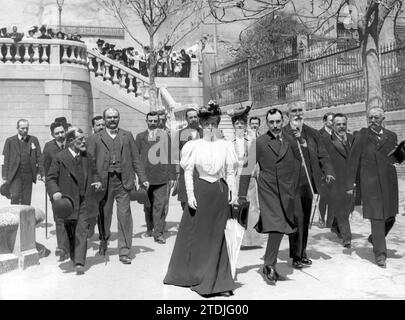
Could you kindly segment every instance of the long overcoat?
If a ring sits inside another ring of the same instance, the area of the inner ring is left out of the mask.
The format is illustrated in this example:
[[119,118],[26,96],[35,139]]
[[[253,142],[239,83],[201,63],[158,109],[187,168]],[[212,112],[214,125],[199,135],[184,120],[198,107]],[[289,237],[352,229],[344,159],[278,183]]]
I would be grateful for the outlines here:
[[[299,151],[297,149],[295,141],[288,136],[283,135],[280,148],[278,148],[278,142],[270,132],[259,137],[256,142],[256,159],[260,169],[260,173],[258,179],[258,193],[260,213],[259,221],[255,227],[257,231],[261,233],[274,232],[289,234],[294,232],[294,213],[297,197],[300,173]],[[250,179],[250,175],[244,175],[240,177],[239,196],[246,196]]]
[[[53,160],[46,179],[46,187],[51,199],[56,192],[62,193],[62,195],[69,196],[73,201],[73,214],[65,219],[72,220],[77,220],[79,215],[80,203],[80,197],[77,173],[75,169],[74,159],[68,148],[64,149],[55,156]],[[91,158],[86,153],[82,153],[81,155],[85,185],[86,219],[94,217],[98,214],[98,203],[96,200],[96,193],[90,183],[101,182]]]
[[363,211],[364,218],[371,219],[385,219],[395,216],[398,212],[398,180],[396,170],[393,164],[392,158],[388,156],[390,152],[396,148],[397,142],[397,137],[395,133],[384,128],[380,140],[377,134],[368,128],[363,128],[356,137],[350,153],[347,172],[348,176],[346,189],[350,190],[354,188],[357,170],[360,169],[360,183],[362,195]]

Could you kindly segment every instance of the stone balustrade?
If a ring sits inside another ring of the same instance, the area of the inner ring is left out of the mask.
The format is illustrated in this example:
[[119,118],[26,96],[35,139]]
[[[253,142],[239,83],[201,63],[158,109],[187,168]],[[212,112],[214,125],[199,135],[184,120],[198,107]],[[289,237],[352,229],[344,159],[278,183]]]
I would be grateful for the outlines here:
[[98,52],[94,50],[87,51],[88,57],[88,67],[91,75],[122,90],[130,95],[137,97],[141,97],[146,100],[149,99],[149,79],[136,72],[135,71],[124,66],[118,62],[98,53]]
[[9,38],[0,38],[0,65],[34,65],[43,64],[60,65],[58,64],[76,66],[86,68],[87,66],[87,48],[85,44],[80,42],[55,39],[23,39],[18,42],[16,42]]

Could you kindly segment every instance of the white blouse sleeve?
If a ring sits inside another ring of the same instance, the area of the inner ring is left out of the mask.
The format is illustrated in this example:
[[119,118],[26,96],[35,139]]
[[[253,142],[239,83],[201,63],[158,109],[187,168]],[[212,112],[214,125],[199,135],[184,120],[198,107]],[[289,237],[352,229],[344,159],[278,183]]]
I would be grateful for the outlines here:
[[229,142],[228,145],[225,164],[225,178],[228,185],[233,194],[237,194],[237,191],[235,185],[235,178],[236,172],[238,165],[238,158],[236,154],[235,149],[232,142]]
[[186,143],[183,147],[181,151],[181,159],[180,164],[181,166],[184,170],[184,176],[187,195],[188,199],[190,199],[194,197],[194,190],[193,175],[195,164],[195,154],[194,149],[195,151],[196,141],[191,140]]

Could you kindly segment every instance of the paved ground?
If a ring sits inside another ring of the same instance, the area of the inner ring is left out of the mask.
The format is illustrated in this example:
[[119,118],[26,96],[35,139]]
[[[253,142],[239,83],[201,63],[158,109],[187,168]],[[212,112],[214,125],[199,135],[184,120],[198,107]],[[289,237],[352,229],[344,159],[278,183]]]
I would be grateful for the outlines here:
[[[400,184],[400,213],[397,217],[397,222],[387,239],[388,251],[387,269],[381,269],[375,265],[371,245],[366,241],[370,228],[368,220],[363,220],[359,212],[352,213],[351,222],[353,237],[353,249],[346,249],[341,246],[340,240],[326,229],[321,229],[316,225],[311,228],[308,248],[309,255],[313,260],[313,266],[300,271],[291,268],[291,262],[288,256],[288,239],[284,236],[279,257],[278,269],[281,274],[288,276],[289,281],[279,282],[275,287],[266,285],[259,272],[263,260],[264,248],[241,251],[237,271],[237,281],[240,285],[232,299],[357,299],[405,299],[405,179]],[[109,253],[109,260],[106,266],[102,257],[98,256],[98,244],[96,235],[89,243],[88,256],[85,275],[76,276],[70,262],[58,263],[54,253],[56,242],[53,222],[50,217],[48,239],[45,238],[45,224],[41,224],[37,229],[37,242],[50,250],[50,255],[40,259],[40,265],[31,267],[24,271],[14,271],[0,276],[0,299],[157,299],[172,299],[179,300],[202,299],[199,295],[186,288],[162,285],[174,243],[181,214],[180,206],[175,199],[171,199],[168,223],[167,243],[163,245],[155,243],[152,238],[144,238],[145,225],[142,207],[135,202],[132,206],[134,224],[133,255],[134,259],[132,265],[124,265],[119,262],[117,254],[116,220],[113,220],[113,233]],[[45,188],[42,183],[34,188],[33,205],[44,209],[43,193]],[[6,199],[1,197],[0,206],[7,205]]]

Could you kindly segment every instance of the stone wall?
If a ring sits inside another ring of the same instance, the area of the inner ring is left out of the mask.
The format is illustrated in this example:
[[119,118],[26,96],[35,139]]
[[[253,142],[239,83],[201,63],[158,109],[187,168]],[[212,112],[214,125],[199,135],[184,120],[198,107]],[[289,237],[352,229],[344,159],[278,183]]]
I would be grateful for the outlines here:
[[30,134],[34,135],[38,137],[42,147],[44,141],[49,139],[49,129],[46,128],[44,121],[44,116],[49,104],[48,98],[45,93],[43,80],[2,80],[0,83],[0,95],[1,99],[0,108],[1,112],[0,123],[0,150],[3,150],[4,143],[7,137],[17,134],[16,125],[17,121],[22,118],[29,120],[30,124]]

